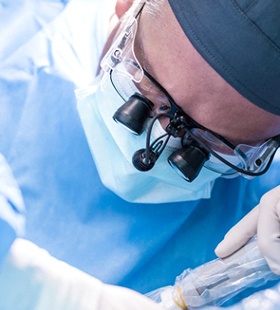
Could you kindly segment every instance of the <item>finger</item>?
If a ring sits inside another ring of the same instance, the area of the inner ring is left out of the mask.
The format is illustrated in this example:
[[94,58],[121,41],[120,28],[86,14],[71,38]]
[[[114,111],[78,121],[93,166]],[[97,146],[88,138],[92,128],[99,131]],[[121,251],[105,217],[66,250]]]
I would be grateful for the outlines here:
[[221,258],[227,257],[239,249],[244,245],[256,234],[257,230],[257,225],[259,213],[259,206],[257,206],[252,210],[244,217],[234,226],[227,233],[224,238],[218,245],[215,250],[216,255]]
[[275,206],[280,200],[280,185],[276,187],[265,193],[262,197],[260,201],[260,205],[265,206],[265,205],[270,206],[274,205]]
[[260,250],[262,254],[266,260],[271,270],[276,274],[280,275],[280,213],[280,201],[276,202],[273,198],[270,202],[266,199],[264,205],[262,200],[260,206],[260,211],[258,227],[258,242]]

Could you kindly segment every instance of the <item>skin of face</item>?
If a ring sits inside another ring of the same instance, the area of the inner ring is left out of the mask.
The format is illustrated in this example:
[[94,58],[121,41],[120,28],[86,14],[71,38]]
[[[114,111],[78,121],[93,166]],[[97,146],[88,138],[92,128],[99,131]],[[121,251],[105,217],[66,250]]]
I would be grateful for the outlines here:
[[[245,143],[252,145],[257,144],[273,136],[280,134],[280,117],[261,109],[249,101],[240,94],[217,73],[199,54],[188,39],[180,26],[167,1],[159,15],[154,16],[144,7],[139,20],[137,35],[135,41],[135,54],[143,67],[167,90],[177,104],[193,119],[205,127],[221,135],[235,144]],[[116,4],[116,13],[119,19],[130,6],[133,1],[118,0]],[[108,41],[107,47],[112,40],[112,36]]]

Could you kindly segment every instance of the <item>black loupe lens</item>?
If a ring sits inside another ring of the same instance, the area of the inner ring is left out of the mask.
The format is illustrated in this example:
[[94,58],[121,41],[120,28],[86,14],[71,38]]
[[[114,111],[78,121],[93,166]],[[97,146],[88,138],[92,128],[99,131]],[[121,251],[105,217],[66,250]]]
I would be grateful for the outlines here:
[[183,148],[176,151],[169,156],[168,161],[174,170],[182,177],[189,182],[191,182],[197,177],[205,162],[209,157],[209,153],[204,150],[200,147],[194,143],[193,143]]
[[125,103],[117,110],[113,116],[113,119],[124,126],[135,134],[140,134],[143,132],[144,126],[149,116],[153,106],[152,102],[143,96],[137,93],[133,94],[126,103]]

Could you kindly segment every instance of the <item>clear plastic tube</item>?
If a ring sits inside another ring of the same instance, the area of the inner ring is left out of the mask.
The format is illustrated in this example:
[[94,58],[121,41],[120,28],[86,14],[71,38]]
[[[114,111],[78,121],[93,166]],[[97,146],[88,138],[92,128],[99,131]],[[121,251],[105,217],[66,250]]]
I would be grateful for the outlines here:
[[186,269],[181,275],[177,277],[174,286],[167,286],[151,292],[147,294],[148,297],[161,304],[164,309],[172,310],[183,309],[189,309],[201,307],[207,305],[220,305],[234,296],[243,290],[250,287],[258,287],[266,283],[271,280],[279,279],[280,277],[271,272],[265,260],[260,253],[257,244],[256,236],[248,244],[230,256],[224,259],[216,259],[200,266],[194,269]]

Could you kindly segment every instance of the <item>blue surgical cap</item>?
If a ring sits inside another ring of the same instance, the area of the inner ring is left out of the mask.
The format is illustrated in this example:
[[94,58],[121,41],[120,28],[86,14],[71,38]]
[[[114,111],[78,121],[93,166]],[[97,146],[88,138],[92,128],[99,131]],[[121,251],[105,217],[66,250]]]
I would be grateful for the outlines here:
[[275,0],[169,0],[172,9],[179,23],[190,41],[201,55],[219,74],[241,94],[253,103],[263,109],[274,114],[280,115],[280,0]]

